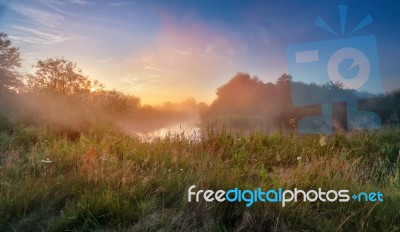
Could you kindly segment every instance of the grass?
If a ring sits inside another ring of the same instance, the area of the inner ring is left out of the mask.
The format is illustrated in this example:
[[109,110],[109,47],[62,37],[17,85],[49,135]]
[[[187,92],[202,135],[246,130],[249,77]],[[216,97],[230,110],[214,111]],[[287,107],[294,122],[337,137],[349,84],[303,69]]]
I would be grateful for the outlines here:
[[[169,134],[164,138],[157,138],[150,141],[143,141],[100,126],[74,140],[69,139],[45,127],[32,127],[4,120],[0,134],[0,231],[7,231],[151,231],[155,230],[176,231],[266,231],[396,231],[400,230],[400,128],[393,127],[371,132],[354,132],[323,137],[319,136],[301,136],[284,132],[266,133],[257,130],[248,135],[233,133],[216,127],[207,129],[200,135]],[[348,189],[352,192],[363,191],[379,191],[385,194],[383,203],[359,203],[351,201],[346,203],[301,202],[289,203],[284,209],[279,203],[256,203],[246,208],[245,203],[187,202],[187,189],[194,184],[200,189],[262,188],[267,189],[287,188],[316,189]]]

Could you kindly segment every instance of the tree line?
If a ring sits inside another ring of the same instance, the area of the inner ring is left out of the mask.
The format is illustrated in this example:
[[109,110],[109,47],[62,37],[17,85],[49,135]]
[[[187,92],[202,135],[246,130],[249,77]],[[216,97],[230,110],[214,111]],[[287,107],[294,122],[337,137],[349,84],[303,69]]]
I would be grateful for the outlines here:
[[345,99],[346,101],[332,102],[333,114],[333,127],[334,131],[346,131],[347,129],[347,101],[353,101],[357,103],[358,110],[375,112],[380,116],[383,126],[388,125],[399,124],[400,108],[400,90],[395,91],[379,95],[347,89],[340,83],[334,83],[330,82],[320,85],[313,83],[294,82],[289,74],[282,74],[275,83],[265,83],[256,76],[252,77],[248,74],[239,72],[227,83],[218,88],[216,92],[217,97],[208,108],[201,113],[202,122],[221,122],[231,128],[241,130],[249,128],[251,130],[257,127],[264,130],[293,129],[296,127],[299,120],[306,116],[317,115],[321,115],[321,105],[313,105],[302,107],[297,107],[292,104],[292,100],[291,92],[294,89],[303,96],[295,96],[297,97],[307,98],[307,102],[328,102],[333,99]]
[[6,114],[10,117],[16,115],[26,123],[50,125],[63,131],[68,131],[72,134],[77,134],[89,130],[96,122],[120,127],[126,124],[133,124],[137,126],[132,129],[144,129],[151,130],[192,116],[199,106],[192,97],[180,103],[168,103],[158,106],[152,106],[141,103],[141,99],[133,95],[125,94],[115,90],[108,90],[103,83],[85,76],[75,63],[64,58],[49,58],[42,60],[38,60],[34,66],[35,70],[34,74],[21,73],[16,70],[21,66],[21,59],[19,49],[13,46],[12,42],[5,33],[0,33],[0,113]]
[[[180,103],[173,103],[167,102],[160,106],[142,105],[139,97],[122,93],[115,90],[108,90],[103,84],[84,75],[74,62],[62,58],[50,58],[38,61],[34,66],[35,70],[34,74],[23,74],[16,71],[21,65],[21,59],[19,51],[5,33],[0,33],[0,112],[17,112],[26,122],[35,123],[45,122],[57,127],[80,132],[89,128],[93,124],[100,121],[116,124],[135,123],[137,129],[161,127],[169,123],[175,123],[190,118],[195,118],[199,113],[202,125],[206,125],[212,122],[219,121],[225,125],[234,129],[252,129],[259,127],[267,130],[286,129],[294,128],[299,119],[307,115],[314,115],[319,114],[321,109],[318,105],[300,108],[292,106],[291,89],[294,85],[307,95],[307,97],[316,97],[321,99],[338,95],[351,97],[361,94],[353,90],[344,89],[339,83],[328,83],[321,85],[293,82],[291,76],[287,74],[282,74],[275,83],[265,83],[257,77],[252,77],[248,74],[239,72],[226,83],[216,90],[216,99],[209,105],[198,103],[192,98]],[[373,97],[369,96],[367,100],[359,101],[359,108],[375,112],[380,115],[384,124],[397,124],[400,113],[400,90],[382,95]],[[334,117],[338,128],[346,129],[346,105],[342,103],[335,103],[334,108]],[[309,91],[319,94],[315,96],[308,96]]]

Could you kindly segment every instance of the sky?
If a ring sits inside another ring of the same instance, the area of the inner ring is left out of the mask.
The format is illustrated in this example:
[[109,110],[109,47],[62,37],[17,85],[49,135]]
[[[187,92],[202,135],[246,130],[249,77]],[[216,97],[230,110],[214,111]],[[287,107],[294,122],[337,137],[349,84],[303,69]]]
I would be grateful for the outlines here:
[[[34,72],[33,66],[38,60],[55,57],[63,57],[76,63],[84,74],[103,83],[110,89],[114,89],[140,97],[144,104],[157,104],[167,101],[178,102],[192,96],[199,102],[211,103],[216,97],[215,93],[217,88],[225,83],[238,72],[245,72],[266,82],[275,82],[280,75],[288,72],[286,49],[290,45],[368,35],[375,35],[379,59],[380,75],[384,91],[389,91],[400,87],[398,62],[400,57],[400,5],[394,1],[230,1],[193,0],[181,1],[172,0],[124,1],[58,0],[16,1],[0,0],[0,31],[6,32],[16,46],[20,48],[24,72]],[[348,14],[344,34],[342,34],[337,5],[348,5]],[[349,32],[368,14],[373,18],[372,23],[349,36]],[[334,35],[316,26],[315,22],[319,16],[338,34]]]

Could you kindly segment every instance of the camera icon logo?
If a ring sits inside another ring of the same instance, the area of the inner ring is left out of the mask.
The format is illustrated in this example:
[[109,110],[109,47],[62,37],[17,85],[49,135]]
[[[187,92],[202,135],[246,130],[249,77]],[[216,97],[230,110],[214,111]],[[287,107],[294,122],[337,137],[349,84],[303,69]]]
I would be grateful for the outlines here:
[[[322,134],[331,133],[333,129],[332,103],[346,102],[347,106],[347,129],[375,129],[380,127],[381,123],[380,117],[373,112],[358,110],[358,101],[364,99],[375,97],[382,92],[377,49],[375,36],[371,35],[351,37],[293,45],[288,46],[286,51],[287,55],[289,72],[292,77],[291,90],[292,102],[294,106],[299,107],[317,105],[321,105],[321,114],[303,117],[299,122],[298,128],[300,133],[309,134]],[[342,34],[344,35],[347,11],[347,6],[339,6],[339,13],[342,29]],[[337,33],[331,28],[319,17],[315,24],[330,33],[337,36]],[[368,14],[350,34],[354,33],[372,22],[372,18]]]
[[[328,62],[327,69],[329,78],[332,82],[336,83],[338,82],[343,83],[344,87],[352,89],[360,89],[366,82],[369,78],[370,72],[370,64],[368,59],[366,55],[361,51],[355,48],[348,47],[337,50],[331,57]],[[357,75],[351,79],[343,78],[339,70],[340,64],[346,59],[350,59],[354,61],[349,69],[350,70],[359,64],[359,70]]]

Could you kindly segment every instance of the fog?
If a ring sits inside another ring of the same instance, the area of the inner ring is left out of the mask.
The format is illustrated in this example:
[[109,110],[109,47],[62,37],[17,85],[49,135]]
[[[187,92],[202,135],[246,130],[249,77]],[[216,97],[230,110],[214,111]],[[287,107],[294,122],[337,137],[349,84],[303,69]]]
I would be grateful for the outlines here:
[[[160,105],[142,105],[138,97],[121,93],[117,91],[100,89],[95,91],[80,92],[69,95],[63,95],[42,91],[38,92],[30,91],[2,89],[0,105],[2,112],[6,112],[14,119],[30,125],[43,125],[52,130],[71,139],[76,139],[83,133],[87,133],[99,130],[116,130],[130,136],[138,137],[145,140],[172,135],[179,135],[196,139],[200,136],[202,130],[210,127],[227,130],[231,132],[245,133],[257,130],[272,132],[277,130],[288,131],[296,129],[297,123],[304,115],[318,115],[321,107],[311,106],[299,108],[292,106],[290,92],[290,76],[283,74],[276,83],[264,83],[257,78],[245,73],[237,73],[229,82],[216,89],[216,99],[209,105],[198,103],[192,97],[178,103],[166,102]],[[393,121],[398,123],[398,106],[387,108],[396,105],[398,92],[365,101],[360,106],[380,113],[387,124]],[[334,131],[341,132],[346,131],[346,104],[334,104],[333,107],[335,115],[333,123]],[[326,88],[315,86],[312,88]],[[326,94],[332,94],[329,90]]]
[[293,110],[291,106],[289,83],[290,79],[289,75],[284,75],[278,80],[276,84],[263,82],[256,77],[252,77],[248,74],[244,73],[237,73],[229,82],[218,88],[216,92],[217,97],[207,109],[201,113],[202,123],[205,124],[212,122],[223,125],[232,130],[253,130],[256,128],[268,131],[273,131],[282,128],[290,128],[290,119],[295,117]]
[[15,119],[31,125],[44,125],[68,136],[73,138],[90,131],[95,127],[103,127],[106,129],[117,129],[129,135],[138,135],[143,136],[147,134],[165,134],[168,130],[175,131],[180,125],[199,124],[198,104],[192,99],[179,103],[170,103],[159,106],[154,106],[135,104],[129,104],[129,98],[121,93],[119,100],[124,99],[127,101],[124,107],[118,109],[110,107],[110,105],[119,103],[114,100],[107,97],[107,93],[94,93],[77,98],[75,97],[58,96],[42,94],[30,94],[7,92],[3,92],[1,105],[4,110],[12,115]]

